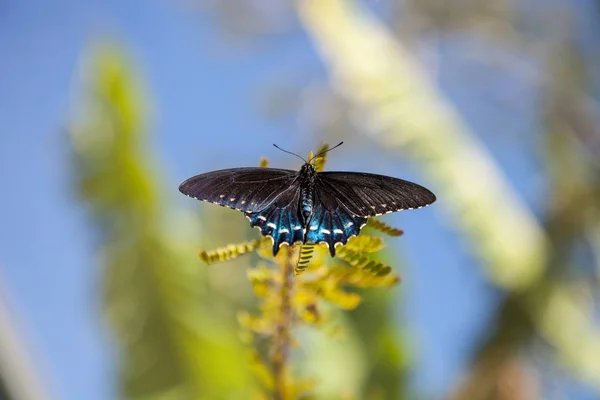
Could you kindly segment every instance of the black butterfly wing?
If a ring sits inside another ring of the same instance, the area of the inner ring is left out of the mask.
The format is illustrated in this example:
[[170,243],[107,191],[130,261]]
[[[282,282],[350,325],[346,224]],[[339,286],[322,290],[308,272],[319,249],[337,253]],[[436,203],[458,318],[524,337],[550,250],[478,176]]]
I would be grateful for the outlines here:
[[235,168],[210,172],[192,177],[181,184],[179,190],[184,194],[195,199],[209,202],[238,210],[243,211],[251,222],[251,226],[259,228],[262,234],[273,239],[273,254],[277,253],[282,243],[292,244],[297,241],[303,241],[303,232],[297,212],[300,193],[300,186],[296,171],[280,169],[264,168]]
[[290,185],[282,190],[278,197],[264,209],[251,213],[246,214],[251,223],[251,226],[258,228],[264,236],[270,237],[273,242],[273,255],[277,254],[281,246],[285,243],[291,245],[297,242],[302,243],[304,238],[304,229],[299,218],[298,209],[301,190],[299,181],[295,181]]
[[332,256],[335,255],[335,245],[347,243],[348,239],[359,234],[369,217],[396,211],[423,207],[435,201],[435,195],[427,189],[419,185],[403,180],[380,175],[350,172],[323,172],[318,174],[315,184],[315,203],[305,240],[317,243],[326,243]]
[[433,203],[436,199],[435,195],[427,189],[417,184],[397,178],[374,174],[350,172],[322,172],[317,175],[316,187],[321,191],[335,197],[344,208],[353,215],[364,217],[374,216],[397,211],[420,208]]
[[304,242],[323,243],[327,245],[332,256],[334,256],[336,246],[340,244],[346,244],[348,239],[359,234],[361,230],[369,218],[355,215],[344,206],[343,199],[337,196],[334,191],[327,190],[324,186],[317,183],[315,187],[313,209],[310,219],[307,225],[307,229]]
[[235,168],[215,171],[195,176],[184,181],[179,187],[180,192],[195,199],[212,203],[246,212],[255,212],[264,209],[276,199],[284,189],[290,186],[296,179],[296,172],[291,170],[264,168]]

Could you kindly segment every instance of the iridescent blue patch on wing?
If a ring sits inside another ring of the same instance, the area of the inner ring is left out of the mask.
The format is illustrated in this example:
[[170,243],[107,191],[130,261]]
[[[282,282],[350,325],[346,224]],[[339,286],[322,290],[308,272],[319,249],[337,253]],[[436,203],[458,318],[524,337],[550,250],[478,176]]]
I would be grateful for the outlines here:
[[304,236],[301,223],[297,216],[286,208],[270,208],[260,212],[254,213],[248,213],[247,215],[250,220],[252,227],[258,227],[262,235],[271,237],[273,241],[273,255],[277,254],[283,242],[291,245],[297,242],[303,242]]
[[361,229],[367,221],[367,217],[354,216],[343,210],[338,209],[334,210],[327,210],[322,207],[318,207],[314,211],[308,223],[305,238],[305,242],[322,243],[326,243],[332,256],[335,256],[335,248],[337,244],[346,244],[349,238],[358,235]]

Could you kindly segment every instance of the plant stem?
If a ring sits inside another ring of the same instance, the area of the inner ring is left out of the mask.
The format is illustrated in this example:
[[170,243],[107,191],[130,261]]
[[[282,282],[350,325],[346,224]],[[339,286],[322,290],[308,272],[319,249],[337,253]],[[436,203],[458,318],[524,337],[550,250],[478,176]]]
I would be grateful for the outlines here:
[[294,267],[293,257],[294,253],[288,246],[287,251],[288,256],[285,261],[281,263],[281,276],[279,321],[273,342],[273,357],[274,395],[274,400],[287,400],[286,379],[286,370],[288,358],[288,353],[290,345],[290,333],[292,321],[290,302],[290,296],[293,286],[293,281],[292,274]]

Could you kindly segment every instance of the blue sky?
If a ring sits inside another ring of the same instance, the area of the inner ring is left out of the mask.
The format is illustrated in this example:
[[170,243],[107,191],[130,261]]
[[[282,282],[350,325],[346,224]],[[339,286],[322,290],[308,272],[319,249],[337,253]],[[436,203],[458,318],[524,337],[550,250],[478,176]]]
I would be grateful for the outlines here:
[[[153,150],[165,171],[165,187],[172,187],[174,206],[192,206],[174,193],[178,183],[191,175],[211,169],[255,164],[259,157],[268,155],[273,166],[297,168],[297,160],[271,148],[271,142],[303,154],[320,142],[298,119],[286,118],[275,123],[259,112],[263,87],[294,76],[326,82],[325,70],[309,41],[299,29],[255,43],[225,38],[209,14],[193,12],[182,3],[157,0],[131,1],[0,0],[0,180],[5,189],[0,197],[0,282],[38,364],[59,400],[103,400],[116,397],[114,357],[100,317],[98,277],[100,268],[93,260],[95,247],[86,216],[72,191],[68,144],[64,132],[81,56],[92,41],[109,37],[123,44],[137,63],[151,94]],[[442,199],[434,206],[415,212],[395,214],[392,221],[408,233],[399,240],[407,264],[399,301],[413,332],[414,352],[418,362],[413,384],[435,399],[456,382],[500,295],[484,283],[479,271],[445,214]],[[464,43],[449,42],[438,49],[443,68],[436,80],[447,96],[458,106],[472,128],[480,134],[526,201],[539,210],[545,187],[534,151],[535,135],[523,136],[522,146],[514,146],[515,139],[535,126],[526,107],[535,100],[535,88],[523,88],[520,76],[496,78],[493,73],[483,77],[487,84],[484,92],[463,89],[461,70],[465,65],[458,56]],[[361,170],[399,176],[430,186],[418,167],[383,154],[379,148],[349,137],[350,143],[331,154],[329,168]],[[520,95],[531,97],[511,124],[512,137],[501,130],[507,126],[489,122],[503,119],[509,111],[501,99],[511,99],[518,86]],[[499,96],[500,108],[480,101],[491,93]]]

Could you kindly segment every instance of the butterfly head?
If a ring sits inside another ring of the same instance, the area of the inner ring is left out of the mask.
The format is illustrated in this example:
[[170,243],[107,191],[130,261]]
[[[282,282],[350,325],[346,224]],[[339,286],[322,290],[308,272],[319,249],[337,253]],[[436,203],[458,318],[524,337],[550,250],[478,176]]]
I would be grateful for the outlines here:
[[307,163],[303,164],[301,168],[300,167],[299,175],[304,178],[311,178],[317,174],[316,168],[314,164],[310,162],[305,162]]

